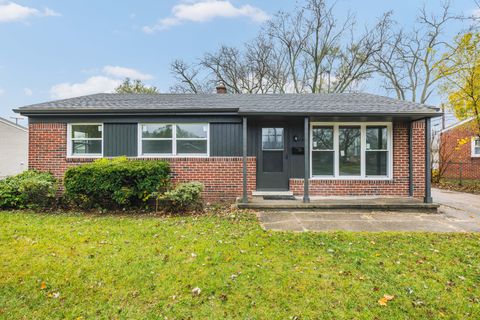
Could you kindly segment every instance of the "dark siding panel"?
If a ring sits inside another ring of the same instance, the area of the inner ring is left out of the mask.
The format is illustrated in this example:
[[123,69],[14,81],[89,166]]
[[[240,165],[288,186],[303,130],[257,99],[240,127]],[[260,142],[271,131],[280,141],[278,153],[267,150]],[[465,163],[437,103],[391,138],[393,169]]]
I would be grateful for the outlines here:
[[259,130],[257,125],[255,121],[249,119],[248,123],[247,121],[248,126],[247,131],[247,150],[248,156],[257,156],[258,148],[258,142],[260,138],[259,139],[258,132]]
[[242,156],[242,123],[210,123],[210,156]]
[[[304,166],[305,168],[304,161],[304,155],[296,155],[292,154],[292,147],[304,147],[304,127],[303,118],[297,119],[299,118],[294,118],[289,123],[289,129],[290,135],[291,147],[289,151],[290,167],[290,176],[293,178],[303,178],[305,171]],[[295,135],[299,138],[299,141],[295,142],[292,140]]]
[[137,124],[127,123],[104,123],[104,156],[108,157],[123,156],[131,156],[129,157],[137,156],[137,146],[138,142],[137,137]]

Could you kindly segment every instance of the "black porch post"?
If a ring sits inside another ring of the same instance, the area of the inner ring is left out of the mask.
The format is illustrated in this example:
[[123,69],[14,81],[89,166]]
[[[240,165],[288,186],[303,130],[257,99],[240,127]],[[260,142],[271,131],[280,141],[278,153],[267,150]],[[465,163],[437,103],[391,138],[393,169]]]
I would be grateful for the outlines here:
[[304,154],[305,164],[304,185],[304,193],[303,202],[307,203],[310,202],[309,192],[310,162],[310,153],[309,132],[309,118],[307,115],[304,119]]
[[431,190],[431,145],[430,147],[431,139],[431,119],[426,117],[425,122],[425,194],[424,203],[432,203]]
[[245,115],[243,118],[243,128],[242,132],[243,148],[243,167],[242,165],[243,171],[243,190],[242,203],[248,203],[247,182],[247,118]]
[[413,180],[414,182],[413,175],[413,121],[410,121],[408,129],[408,139],[409,149],[408,153],[409,161],[409,196],[413,198],[414,192],[414,187]]

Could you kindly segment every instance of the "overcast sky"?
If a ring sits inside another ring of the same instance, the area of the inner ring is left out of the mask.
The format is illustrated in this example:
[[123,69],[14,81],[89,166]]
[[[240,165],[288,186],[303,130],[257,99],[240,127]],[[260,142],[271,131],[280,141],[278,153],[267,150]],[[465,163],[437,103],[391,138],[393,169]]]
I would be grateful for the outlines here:
[[[220,44],[239,45],[255,37],[262,23],[279,10],[291,10],[295,2],[290,0],[190,0],[186,1],[170,0],[155,1],[139,0],[48,0],[30,1],[26,0],[0,1],[0,116],[7,118],[15,115],[10,109],[28,104],[98,92],[109,92],[125,77],[138,78],[151,85],[157,86],[161,92],[168,92],[173,80],[169,70],[169,63],[178,58],[193,61],[207,51],[215,50]],[[340,17],[348,11],[353,12],[361,25],[371,22],[385,11],[393,10],[394,16],[405,28],[414,22],[416,12],[425,3],[428,9],[435,11],[441,0],[337,0],[336,12]],[[472,13],[475,7],[473,0],[454,0],[452,7],[458,13]],[[364,89],[373,93],[387,94],[373,85]],[[430,103],[436,104],[440,102],[440,97],[434,97]]]

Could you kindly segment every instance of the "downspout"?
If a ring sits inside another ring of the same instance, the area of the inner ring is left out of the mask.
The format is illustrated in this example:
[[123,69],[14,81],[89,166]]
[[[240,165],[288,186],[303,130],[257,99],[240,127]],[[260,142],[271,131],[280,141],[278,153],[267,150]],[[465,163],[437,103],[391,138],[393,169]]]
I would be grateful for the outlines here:
[[304,155],[305,163],[304,184],[304,191],[303,202],[307,203],[310,202],[309,192],[310,164],[310,153],[309,132],[309,118],[307,115],[304,119]]
[[426,117],[425,122],[425,194],[424,203],[432,203],[431,190],[431,149],[430,145],[431,139],[431,119]]
[[242,157],[243,163],[243,167],[242,165],[243,173],[243,192],[242,203],[246,204],[247,202],[248,204],[247,182],[247,117],[245,116],[244,115],[242,123],[243,127],[242,133],[243,149],[243,159]]

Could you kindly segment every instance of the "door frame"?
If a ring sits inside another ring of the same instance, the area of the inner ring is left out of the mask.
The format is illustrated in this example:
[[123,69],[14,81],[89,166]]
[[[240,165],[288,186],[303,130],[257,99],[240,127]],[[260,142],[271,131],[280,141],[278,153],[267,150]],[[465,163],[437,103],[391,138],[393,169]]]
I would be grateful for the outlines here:
[[[257,124],[257,167],[256,190],[259,191],[289,191],[289,182],[290,162],[289,164],[290,157],[289,153],[290,147],[290,135],[288,121],[259,121]],[[268,173],[263,173],[263,161],[262,138],[262,128],[284,128],[284,146],[282,158],[283,160],[283,169],[282,173],[270,173],[273,174],[278,174],[284,176],[279,179],[284,179],[284,184],[277,188],[271,188],[262,186],[262,181]]]

